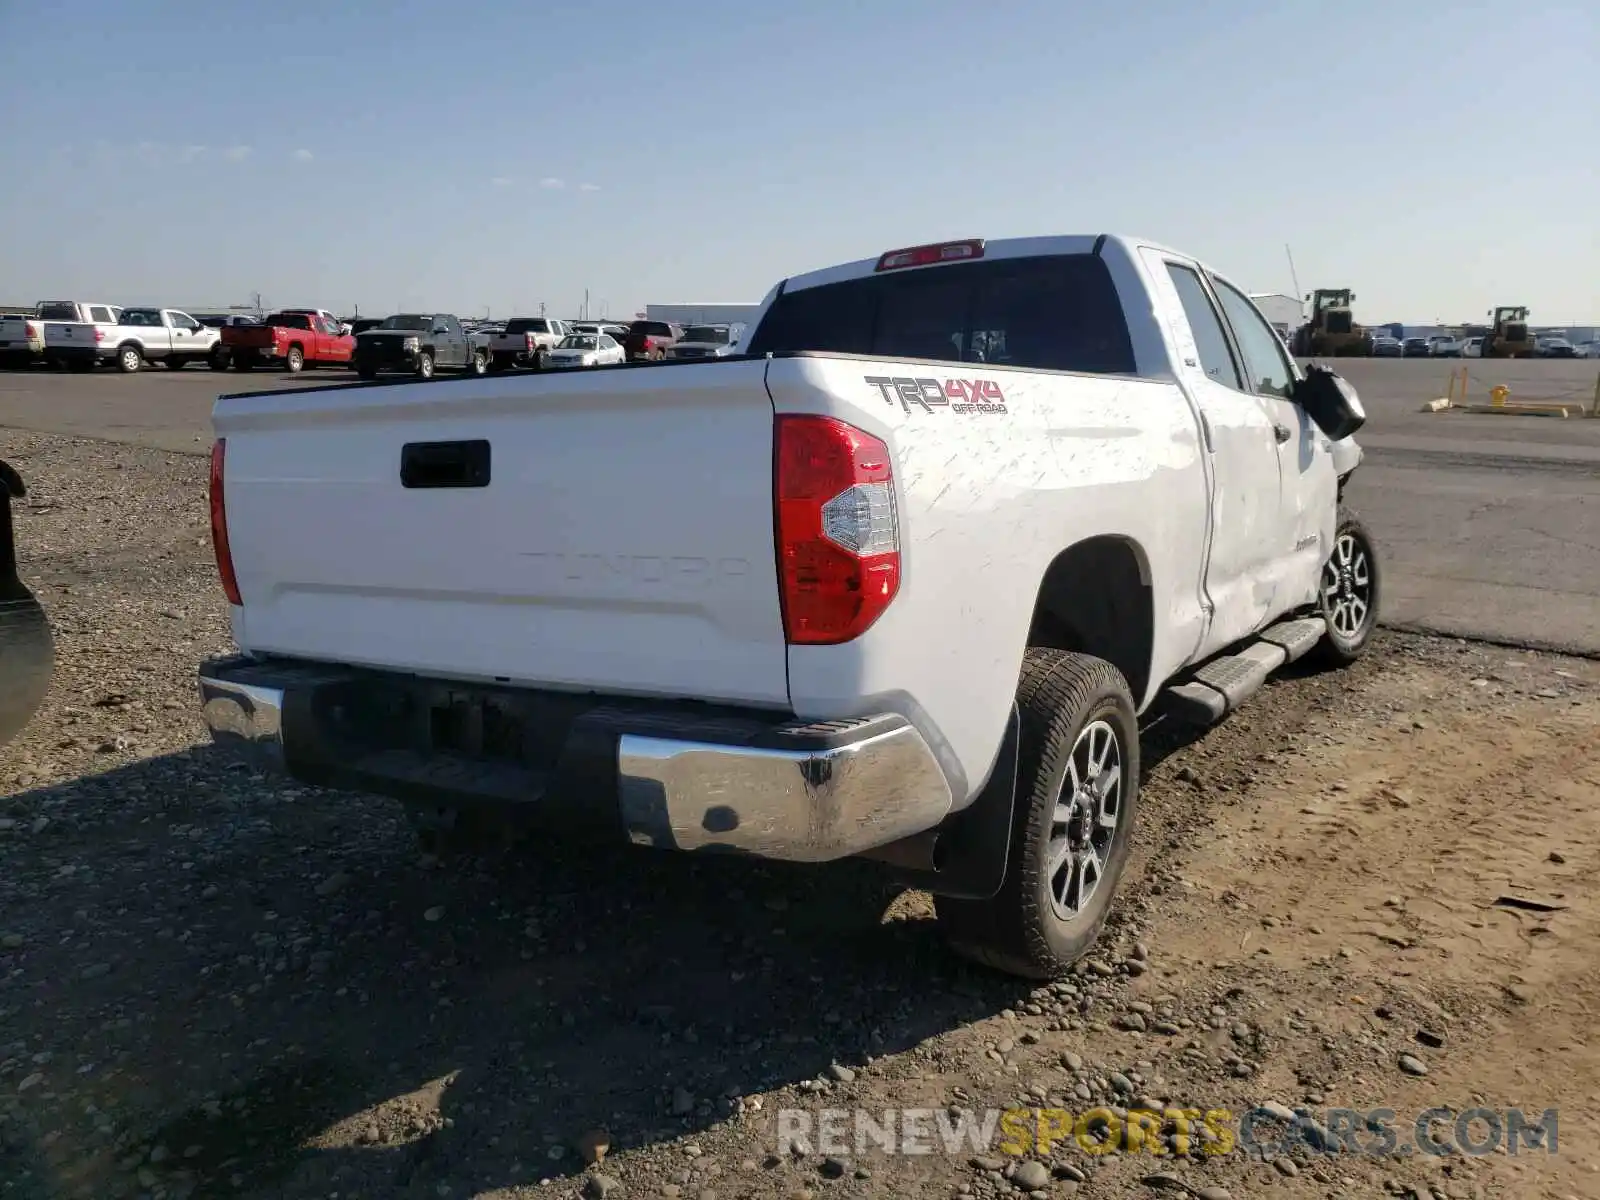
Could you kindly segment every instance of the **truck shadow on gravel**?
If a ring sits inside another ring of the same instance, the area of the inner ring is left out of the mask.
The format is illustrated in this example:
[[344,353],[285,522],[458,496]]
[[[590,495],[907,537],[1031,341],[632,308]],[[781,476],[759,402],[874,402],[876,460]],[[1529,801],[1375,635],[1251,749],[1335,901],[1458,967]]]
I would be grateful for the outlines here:
[[[0,1046],[0,1093],[38,1072],[0,1131],[0,1173],[39,1185],[21,1196],[129,1196],[163,1186],[170,1197],[441,1194],[436,1187],[482,1189],[571,1177],[585,1169],[575,1147],[588,1132],[604,1130],[612,1153],[696,1134],[740,1111],[744,1097],[795,1084],[824,1101],[837,1067],[851,1069],[1028,1001],[1029,985],[960,963],[943,948],[924,897],[907,896],[871,863],[792,868],[733,857],[692,857],[592,841],[537,845],[500,856],[441,863],[419,854],[397,805],[259,777],[208,745],[0,800],[0,811],[49,816],[47,829],[0,842],[1,1007],[9,1045]],[[1145,770],[1197,736],[1194,729],[1161,727],[1146,737]],[[746,1112],[755,1159],[773,1146],[770,1112]]]

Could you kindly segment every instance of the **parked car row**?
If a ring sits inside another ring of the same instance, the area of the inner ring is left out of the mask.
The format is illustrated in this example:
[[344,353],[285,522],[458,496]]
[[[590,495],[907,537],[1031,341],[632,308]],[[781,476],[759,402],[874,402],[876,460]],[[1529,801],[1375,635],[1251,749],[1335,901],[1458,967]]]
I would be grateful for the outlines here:
[[[1459,338],[1443,333],[1425,337],[1418,336],[1401,339],[1386,335],[1373,338],[1372,355],[1378,357],[1482,358],[1483,336]],[[1600,358],[1600,340],[1575,344],[1563,336],[1542,336],[1537,339],[1534,356],[1542,358]]]
[[517,369],[561,369],[722,356],[735,353],[743,325],[704,325],[688,327],[643,319],[624,324],[516,316],[503,323],[469,322],[447,313],[408,313],[344,321],[325,308],[285,308],[257,317],[232,314],[194,317],[178,309],[131,307],[80,301],[45,301],[36,306],[34,315],[0,318],[0,360],[13,367],[40,360],[59,368],[87,370],[108,362],[129,373],[155,361],[175,370],[202,360],[214,370],[278,369],[293,374],[315,367],[353,369],[364,379],[389,371],[405,371],[427,379],[442,370],[479,374]]

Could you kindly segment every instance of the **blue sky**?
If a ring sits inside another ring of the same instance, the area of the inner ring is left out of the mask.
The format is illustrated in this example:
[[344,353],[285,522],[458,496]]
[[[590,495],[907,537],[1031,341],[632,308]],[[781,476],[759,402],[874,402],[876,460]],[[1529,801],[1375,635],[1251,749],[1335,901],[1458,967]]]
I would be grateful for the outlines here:
[[51,4],[0,1],[0,303],[71,297],[195,305],[263,300],[378,313],[406,307],[574,312],[588,287],[595,310],[627,315],[648,301],[756,301],[779,276],[941,237],[1111,231],[1139,233],[1193,252],[1255,290],[1292,290],[1283,246],[1292,244],[1301,287],[1353,286],[1362,320],[1474,320],[1493,304],[1526,303],[1547,324],[1600,322],[1600,4],[1368,4],[1055,0],[745,0],[739,3],[429,3],[338,0],[327,4],[76,0],[69,20]]

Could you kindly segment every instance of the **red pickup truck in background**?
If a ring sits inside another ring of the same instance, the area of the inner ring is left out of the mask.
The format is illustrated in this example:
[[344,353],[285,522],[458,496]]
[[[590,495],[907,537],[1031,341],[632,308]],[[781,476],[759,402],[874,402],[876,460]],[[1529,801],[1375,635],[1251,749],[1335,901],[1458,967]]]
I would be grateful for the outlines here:
[[224,327],[221,331],[222,343],[234,368],[243,371],[271,364],[280,364],[291,373],[297,373],[307,366],[350,366],[356,340],[343,332],[340,322],[324,310],[286,309],[269,314],[260,325]]

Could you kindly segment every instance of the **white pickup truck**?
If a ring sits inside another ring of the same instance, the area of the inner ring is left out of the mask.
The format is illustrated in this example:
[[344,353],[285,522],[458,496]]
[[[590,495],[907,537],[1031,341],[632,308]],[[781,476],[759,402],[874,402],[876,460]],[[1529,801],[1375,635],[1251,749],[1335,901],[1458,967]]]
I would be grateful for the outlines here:
[[514,367],[541,368],[547,364],[548,355],[568,333],[565,322],[556,319],[525,317],[514,317],[507,322],[503,330],[491,337],[487,345],[490,358],[490,369],[498,372]]
[[37,304],[32,316],[15,315],[0,317],[0,359],[13,366],[25,365],[45,355],[44,327],[47,322],[80,322],[110,326],[115,324],[118,306],[77,301],[42,301]]
[[1156,709],[1202,724],[1226,717],[1283,664],[1313,652],[1336,664],[1354,660],[1376,627],[1380,575],[1368,532],[1340,503],[1364,416],[1353,390],[1325,367],[1299,368],[1243,290],[1188,256],[1134,238],[1057,236],[916,247],[783,280],[767,297],[740,355],[696,363],[395,386],[311,389],[220,397],[213,412],[212,532],[239,655],[201,665],[203,712],[216,740],[245,747],[303,780],[395,796],[434,844],[473,843],[518,822],[595,823],[639,845],[805,861],[869,856],[933,893],[953,943],[966,954],[1026,977],[1052,977],[1095,940],[1127,858],[1139,784],[1139,714]]
[[112,325],[77,322],[48,322],[44,328],[46,357],[80,368],[91,368],[102,362],[113,362],[125,373],[137,372],[146,361],[160,361],[171,369],[180,369],[190,363],[214,359],[220,355],[220,329],[207,326],[179,310],[154,308],[122,308]]

